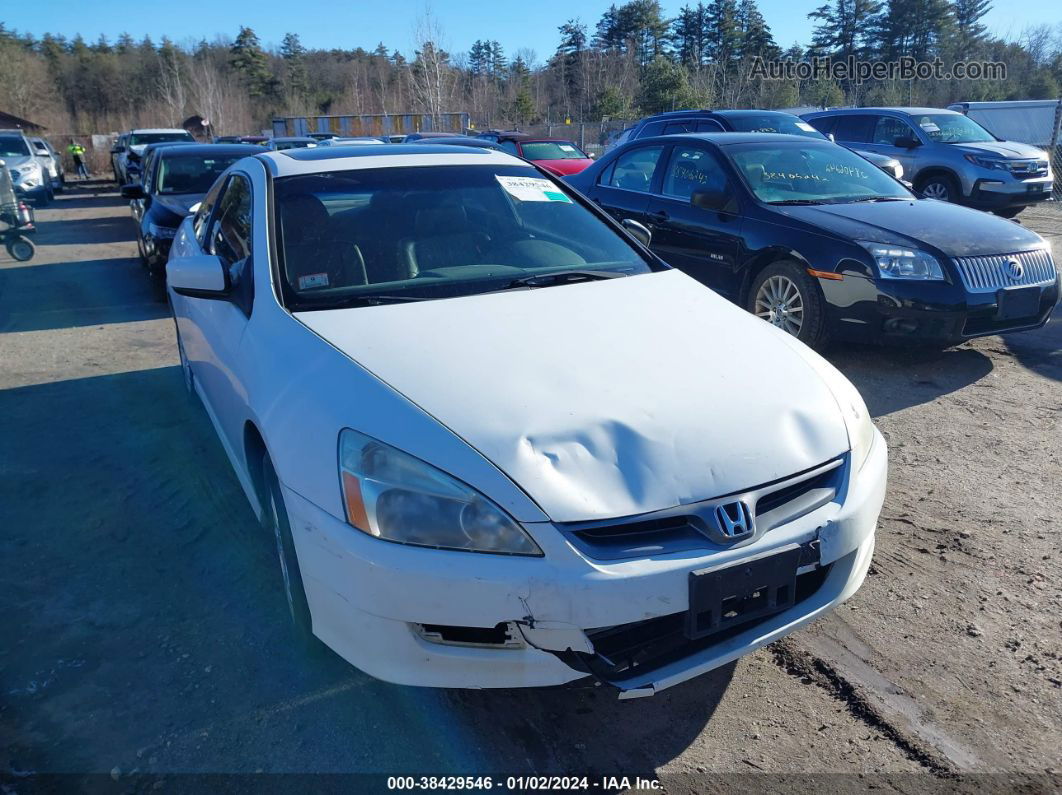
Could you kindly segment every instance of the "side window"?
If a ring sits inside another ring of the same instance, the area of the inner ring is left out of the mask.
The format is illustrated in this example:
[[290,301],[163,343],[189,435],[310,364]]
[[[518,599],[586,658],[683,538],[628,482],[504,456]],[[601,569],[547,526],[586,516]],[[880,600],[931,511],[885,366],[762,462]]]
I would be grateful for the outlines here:
[[833,132],[837,141],[854,142],[869,142],[876,117],[868,115],[854,115],[839,115]]
[[711,119],[698,121],[696,125],[696,132],[719,132],[723,131],[723,126],[716,121]]
[[661,121],[647,123],[637,135],[636,138],[649,137],[663,134],[665,122]]
[[640,147],[624,153],[618,157],[611,171],[607,184],[612,187],[641,192],[648,192],[652,183],[654,173],[663,151],[663,146]]
[[245,264],[251,253],[252,227],[252,208],[250,183],[243,175],[235,174],[228,180],[219,200],[215,220],[211,223],[208,245],[209,252],[217,255],[228,270],[233,285],[238,284]]
[[193,220],[193,231],[200,248],[204,251],[208,250],[206,234],[210,217],[215,204],[224,184],[219,180],[206,195],[200,205]]
[[833,133],[836,125],[837,117],[828,116],[826,117],[820,117],[807,120],[807,123],[824,135],[828,136]]
[[663,130],[663,135],[669,135],[690,132],[694,130],[696,122],[692,120],[685,120],[687,121],[671,122],[666,125]]
[[893,145],[896,137],[915,137],[913,130],[904,120],[893,117],[879,116],[874,131],[872,142],[876,144]]
[[675,146],[664,175],[662,191],[664,195],[688,201],[695,190],[704,190],[725,191],[727,184],[726,174],[714,156],[706,149],[690,146]]
[[518,148],[515,142],[510,140],[506,140],[504,141],[498,141],[499,145],[507,152],[514,155],[519,156]]

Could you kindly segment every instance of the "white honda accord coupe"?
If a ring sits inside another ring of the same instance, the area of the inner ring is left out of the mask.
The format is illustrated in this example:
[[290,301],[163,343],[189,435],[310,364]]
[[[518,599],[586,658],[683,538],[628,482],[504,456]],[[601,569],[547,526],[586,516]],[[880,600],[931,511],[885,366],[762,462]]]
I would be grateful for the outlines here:
[[446,687],[545,686],[593,676],[631,698],[651,694],[727,663],[824,615],[859,589],[869,567],[886,483],[886,447],[856,389],[818,354],[653,257],[644,226],[619,226],[585,199],[526,162],[501,152],[460,147],[385,145],[264,152],[234,163],[180,228],[166,269],[184,378],[204,404],[255,512],[276,542],[282,584],[295,624],[374,677],[398,683]]

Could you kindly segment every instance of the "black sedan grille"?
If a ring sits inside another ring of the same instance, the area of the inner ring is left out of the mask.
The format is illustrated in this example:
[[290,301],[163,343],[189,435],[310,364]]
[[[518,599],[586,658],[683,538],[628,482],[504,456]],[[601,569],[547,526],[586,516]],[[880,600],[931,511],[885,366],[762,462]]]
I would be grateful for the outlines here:
[[955,258],[955,263],[966,288],[973,292],[993,292],[999,289],[1009,287],[1053,282],[1056,277],[1056,269],[1049,252],[1042,249],[1012,254]]

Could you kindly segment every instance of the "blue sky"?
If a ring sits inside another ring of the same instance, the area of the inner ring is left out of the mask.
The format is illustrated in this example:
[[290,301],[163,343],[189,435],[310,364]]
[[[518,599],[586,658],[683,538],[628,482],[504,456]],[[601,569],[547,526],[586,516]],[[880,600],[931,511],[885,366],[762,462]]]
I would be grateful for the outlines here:
[[[139,39],[147,33],[157,41],[164,34],[177,41],[235,35],[241,24],[251,26],[266,45],[278,45],[287,30],[298,33],[306,47],[374,47],[382,40],[390,49],[411,50],[414,20],[425,11],[425,0],[346,0],[340,4],[326,0],[253,0],[247,4],[210,0],[164,0],[39,0],[7,4],[0,17],[7,27],[39,34],[50,32],[72,36],[79,32],[90,42],[103,33],[111,39],[124,30]],[[459,0],[432,0],[431,7],[443,31],[443,42],[451,52],[466,51],[476,38],[499,40],[508,55],[523,47],[533,49],[541,63],[553,52],[557,41],[557,26],[572,17],[579,17],[591,30],[610,3],[606,0],[497,0],[490,2]],[[999,0],[985,21],[996,34],[1015,39],[1027,25],[1060,22],[1062,15],[1050,0]],[[808,41],[812,25],[805,16],[824,0],[760,0],[760,6],[778,42],[783,46]],[[682,0],[662,0],[665,12],[672,17],[686,3]]]

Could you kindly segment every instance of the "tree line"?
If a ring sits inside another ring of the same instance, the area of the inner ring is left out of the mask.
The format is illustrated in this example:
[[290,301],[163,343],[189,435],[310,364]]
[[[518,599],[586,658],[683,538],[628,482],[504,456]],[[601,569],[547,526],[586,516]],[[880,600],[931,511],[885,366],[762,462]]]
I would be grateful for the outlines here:
[[[542,57],[527,47],[508,54],[497,40],[476,40],[467,52],[448,52],[439,20],[428,15],[419,21],[409,55],[380,43],[373,48],[317,49],[304,47],[297,32],[287,32],[278,48],[265,48],[251,27],[242,27],[235,37],[177,44],[166,37],[135,40],[126,33],[88,43],[81,36],[31,35],[0,27],[0,110],[39,122],[56,132],[89,133],[152,125],[174,125],[194,113],[209,119],[218,134],[243,133],[268,127],[274,115],[468,111],[478,126],[635,118],[648,113],[684,107],[781,107],[867,104],[940,106],[959,100],[1057,98],[1062,84],[1062,25],[1031,27],[1009,40],[991,34],[982,22],[992,0],[831,0],[808,15],[815,23],[811,42],[782,44],[753,0],[712,0],[684,6],[675,18],[667,18],[657,0],[632,0],[609,7],[593,25],[574,17],[559,24],[557,50]],[[752,77],[754,58],[803,60],[816,56],[893,60],[906,56],[924,60],[981,60],[1007,63],[1008,75],[1001,80],[841,81],[828,78],[769,80]]]

